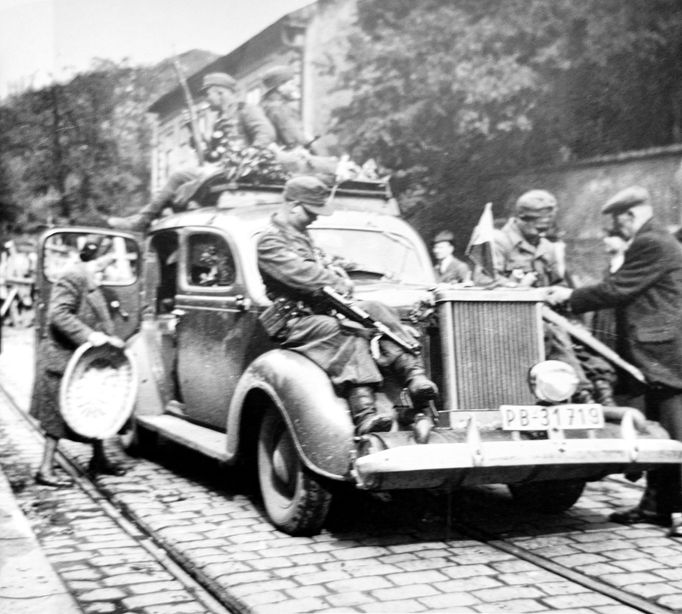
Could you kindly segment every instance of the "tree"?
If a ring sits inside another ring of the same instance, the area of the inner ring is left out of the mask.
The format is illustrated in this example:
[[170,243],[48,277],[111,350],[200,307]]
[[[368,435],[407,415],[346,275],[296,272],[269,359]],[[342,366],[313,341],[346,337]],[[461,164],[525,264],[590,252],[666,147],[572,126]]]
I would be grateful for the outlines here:
[[337,110],[335,133],[358,160],[373,156],[393,171],[403,207],[427,231],[449,218],[465,237],[486,200],[504,201],[509,195],[504,176],[521,168],[680,141],[682,108],[682,3],[675,0],[418,0],[358,0],[357,28],[348,55],[349,68],[343,73],[339,86],[353,93],[350,104]]

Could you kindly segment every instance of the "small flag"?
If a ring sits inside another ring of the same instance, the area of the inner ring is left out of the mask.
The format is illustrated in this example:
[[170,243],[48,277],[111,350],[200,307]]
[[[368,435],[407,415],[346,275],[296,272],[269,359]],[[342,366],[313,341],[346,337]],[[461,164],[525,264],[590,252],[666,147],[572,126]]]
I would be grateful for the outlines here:
[[488,276],[493,279],[495,278],[495,273],[493,261],[493,252],[492,247],[493,243],[494,227],[492,209],[492,203],[487,203],[477,225],[473,231],[465,252],[466,256],[479,268]]

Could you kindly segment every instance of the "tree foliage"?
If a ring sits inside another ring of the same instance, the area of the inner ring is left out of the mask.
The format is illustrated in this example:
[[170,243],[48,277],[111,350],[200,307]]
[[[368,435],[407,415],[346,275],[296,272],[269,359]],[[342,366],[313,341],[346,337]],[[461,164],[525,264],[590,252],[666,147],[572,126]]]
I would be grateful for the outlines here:
[[677,0],[416,0],[358,0],[357,31],[349,47],[348,68],[342,76],[341,86],[354,92],[350,103],[336,112],[336,131],[343,143],[358,158],[374,157],[402,177],[403,201],[408,208],[426,202],[442,206],[458,204],[466,218],[492,195],[480,193],[482,186],[491,187],[490,175],[510,173],[521,168],[682,141],[682,4]]
[[[56,223],[101,223],[106,216],[140,207],[148,197],[150,176],[151,126],[147,114],[148,105],[163,92],[175,84],[175,74],[170,59],[152,67],[135,67],[101,60],[90,70],[76,76],[68,82],[28,91],[9,99],[0,108],[0,222],[11,223],[21,229]],[[182,57],[186,71],[195,70],[214,58],[212,54],[192,51]]]

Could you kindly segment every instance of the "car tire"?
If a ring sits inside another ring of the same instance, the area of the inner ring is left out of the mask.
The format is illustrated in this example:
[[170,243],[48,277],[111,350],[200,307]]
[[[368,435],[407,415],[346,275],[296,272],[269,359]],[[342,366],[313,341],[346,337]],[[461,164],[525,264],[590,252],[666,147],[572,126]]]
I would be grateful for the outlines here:
[[578,501],[585,487],[585,482],[581,480],[555,480],[551,481],[534,482],[519,484],[509,484],[508,488],[512,495],[515,502],[527,510],[543,513],[552,514],[560,513],[569,509]]
[[292,437],[286,424],[278,410],[271,407],[264,414],[260,427],[257,448],[257,460],[260,489],[265,509],[273,525],[285,533],[297,536],[318,534],[321,529],[328,512],[332,496],[317,477],[304,467],[299,457]]

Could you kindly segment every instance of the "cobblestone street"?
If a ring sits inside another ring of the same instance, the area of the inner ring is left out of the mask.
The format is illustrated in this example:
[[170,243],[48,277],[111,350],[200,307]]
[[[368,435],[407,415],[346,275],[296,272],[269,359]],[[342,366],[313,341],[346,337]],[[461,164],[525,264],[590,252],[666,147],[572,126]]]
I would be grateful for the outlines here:
[[[236,611],[283,614],[287,612],[545,612],[617,614],[640,611],[659,612],[682,611],[682,541],[666,537],[664,529],[649,526],[623,527],[605,521],[610,509],[636,502],[641,490],[615,478],[593,484],[570,512],[551,517],[520,512],[503,488],[491,487],[465,491],[452,496],[408,493],[386,500],[351,492],[336,501],[325,532],[315,537],[291,537],[277,531],[267,522],[252,484],[242,474],[163,442],[145,458],[128,457],[112,440],[109,448],[130,468],[126,476],[99,478],[97,488],[51,490],[32,483],[42,444],[23,419],[12,415],[7,397],[0,399],[0,462],[49,559],[85,612],[198,613],[224,611],[215,600]],[[27,407],[31,357],[30,331],[6,330],[0,362],[0,383],[21,408]],[[64,441],[63,450],[75,461],[76,473],[88,464],[90,446]],[[198,578],[204,588],[197,592],[189,578]]]

